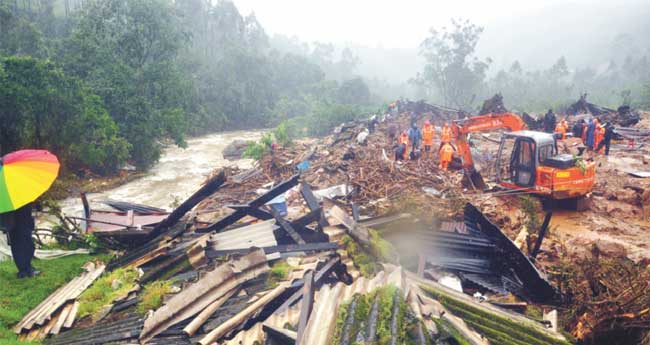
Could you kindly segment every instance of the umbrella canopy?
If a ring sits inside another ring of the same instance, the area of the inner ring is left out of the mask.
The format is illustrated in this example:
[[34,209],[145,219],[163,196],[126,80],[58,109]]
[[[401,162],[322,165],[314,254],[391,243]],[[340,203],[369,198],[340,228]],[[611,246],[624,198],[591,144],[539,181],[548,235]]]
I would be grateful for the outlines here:
[[59,169],[59,162],[56,156],[49,152],[44,150],[21,150],[6,155],[0,159],[0,213],[8,212],[19,208],[33,201],[50,188],[51,185],[57,177]]

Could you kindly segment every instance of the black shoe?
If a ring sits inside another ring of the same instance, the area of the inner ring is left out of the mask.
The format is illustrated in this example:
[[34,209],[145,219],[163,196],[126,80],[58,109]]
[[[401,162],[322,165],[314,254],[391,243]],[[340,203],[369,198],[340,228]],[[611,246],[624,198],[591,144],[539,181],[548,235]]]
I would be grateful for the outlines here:
[[17,276],[19,279],[28,278],[34,277],[40,275],[41,272],[32,268],[28,271],[22,271],[18,272]]

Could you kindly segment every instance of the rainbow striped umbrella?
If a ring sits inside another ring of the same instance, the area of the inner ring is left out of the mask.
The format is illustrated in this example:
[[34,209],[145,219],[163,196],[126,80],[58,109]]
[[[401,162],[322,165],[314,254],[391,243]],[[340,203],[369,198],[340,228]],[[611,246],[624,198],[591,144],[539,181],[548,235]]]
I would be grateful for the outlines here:
[[56,156],[49,152],[44,150],[21,150],[6,155],[0,159],[0,213],[3,213],[15,210],[33,201],[50,188],[51,185],[57,177],[59,169],[59,162]]

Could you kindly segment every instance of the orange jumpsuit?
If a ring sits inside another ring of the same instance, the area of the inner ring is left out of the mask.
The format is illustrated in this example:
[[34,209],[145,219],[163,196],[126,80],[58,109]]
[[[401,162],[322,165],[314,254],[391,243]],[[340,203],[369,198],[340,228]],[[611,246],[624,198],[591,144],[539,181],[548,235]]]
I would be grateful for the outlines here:
[[566,139],[566,129],[562,122],[560,122],[556,125],[555,132],[557,134],[561,134],[561,138],[562,140]]
[[441,149],[440,152],[440,168],[445,171],[447,171],[450,163],[452,160],[454,150],[450,144],[449,143],[445,143]]
[[405,146],[405,150],[403,156],[403,160],[408,160],[410,147],[408,134],[404,133],[402,133],[398,139],[398,144],[404,144]]
[[[602,126],[598,124],[598,122],[597,121],[594,136],[594,149],[597,148],[600,143],[604,138],[604,136],[605,128]],[[599,153],[603,153],[604,151],[604,147],[598,152]]]
[[448,126],[444,126],[442,129],[441,138],[441,143],[450,143],[451,141],[451,130]]
[[435,134],[435,129],[433,125],[431,124],[425,124],[422,129],[423,140],[424,148],[425,146],[425,151],[430,151],[433,145],[433,142]]

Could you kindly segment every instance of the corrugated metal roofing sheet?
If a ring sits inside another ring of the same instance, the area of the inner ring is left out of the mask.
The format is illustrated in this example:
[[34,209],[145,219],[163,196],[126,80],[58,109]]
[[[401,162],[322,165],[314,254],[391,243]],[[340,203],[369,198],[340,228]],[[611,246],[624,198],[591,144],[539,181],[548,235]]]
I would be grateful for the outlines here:
[[254,224],[211,235],[209,241],[213,249],[218,250],[236,249],[254,247],[266,247],[278,245],[273,231],[279,228],[273,219]]

